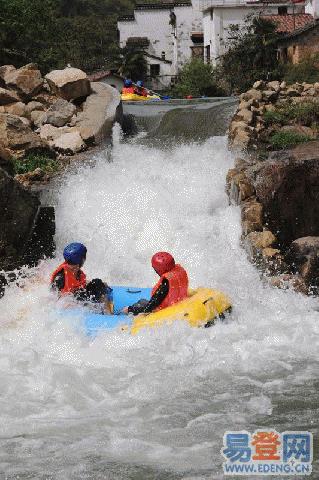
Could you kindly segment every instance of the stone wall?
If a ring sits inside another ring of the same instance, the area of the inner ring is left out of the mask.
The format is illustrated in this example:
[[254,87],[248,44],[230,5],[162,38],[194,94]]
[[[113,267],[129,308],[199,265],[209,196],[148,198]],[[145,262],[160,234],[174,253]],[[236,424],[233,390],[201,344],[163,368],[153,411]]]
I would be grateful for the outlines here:
[[230,126],[229,133],[231,146],[239,153],[234,168],[229,171],[227,177],[227,191],[231,202],[240,205],[242,225],[242,243],[249,257],[273,284],[278,287],[292,286],[303,293],[319,293],[319,140],[314,140],[296,146],[288,150],[265,152],[259,152],[260,140],[268,129],[263,120],[263,113],[272,109],[280,102],[293,98],[303,101],[305,99],[317,102],[319,94],[319,84],[311,85],[296,85],[289,87],[278,82],[271,82],[267,84],[257,81],[253,88],[241,96],[241,102]]

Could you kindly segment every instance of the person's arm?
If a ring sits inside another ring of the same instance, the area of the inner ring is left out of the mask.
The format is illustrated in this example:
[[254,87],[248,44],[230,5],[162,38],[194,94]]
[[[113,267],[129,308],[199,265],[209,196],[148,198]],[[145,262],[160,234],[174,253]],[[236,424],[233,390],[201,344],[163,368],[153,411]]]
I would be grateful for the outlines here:
[[51,289],[55,291],[57,290],[60,291],[64,288],[65,284],[65,279],[64,270],[61,270],[54,278],[51,284]]
[[156,290],[147,304],[143,306],[132,306],[128,307],[128,313],[133,313],[133,315],[137,315],[141,313],[149,313],[155,310],[163,301],[167,295],[169,290],[169,283],[167,279],[163,279],[163,280],[158,289]]

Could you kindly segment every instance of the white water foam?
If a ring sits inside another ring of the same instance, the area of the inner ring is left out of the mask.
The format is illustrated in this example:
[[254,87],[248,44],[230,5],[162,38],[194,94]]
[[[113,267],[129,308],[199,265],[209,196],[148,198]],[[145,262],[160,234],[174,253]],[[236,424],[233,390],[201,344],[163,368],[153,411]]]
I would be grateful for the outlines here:
[[[317,429],[318,405],[319,314],[315,309],[317,300],[271,288],[263,283],[240,247],[239,208],[228,205],[224,190],[226,172],[233,162],[224,138],[215,137],[203,144],[179,145],[172,149],[158,149],[131,143],[115,142],[111,164],[101,154],[94,164],[67,176],[56,197],[57,235],[57,259],[43,262],[35,271],[36,276],[25,280],[23,289],[12,286],[1,301],[0,328],[0,470],[10,478],[95,478],[180,478],[183,471],[188,478],[222,478],[220,449],[224,432],[268,426],[278,430]],[[227,292],[233,300],[234,312],[229,320],[209,329],[191,329],[182,324],[144,332],[135,337],[116,331],[108,332],[91,341],[75,330],[56,310],[56,303],[48,291],[46,283],[50,272],[61,260],[62,247],[69,241],[83,241],[89,249],[85,269],[89,277],[102,277],[111,284],[151,286],[156,279],[150,265],[150,257],[157,250],[169,250],[188,271],[193,286],[211,286]]]

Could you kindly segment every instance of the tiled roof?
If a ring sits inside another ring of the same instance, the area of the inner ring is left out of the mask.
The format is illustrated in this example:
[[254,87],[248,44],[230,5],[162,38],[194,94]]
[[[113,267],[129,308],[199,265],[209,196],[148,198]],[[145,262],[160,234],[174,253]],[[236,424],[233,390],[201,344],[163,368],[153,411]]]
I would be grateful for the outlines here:
[[142,1],[138,1],[137,0],[136,5],[134,10],[153,9],[170,9],[175,6],[190,6],[192,5],[191,0],[144,0]]
[[285,5],[290,6],[293,4],[298,4],[300,5],[305,4],[306,0],[247,0],[247,4],[260,5],[261,5],[265,6],[269,4],[274,5]]
[[287,14],[283,15],[266,15],[261,18],[263,18],[277,24],[277,33],[291,33],[298,29],[302,28],[309,24],[313,24],[314,20],[313,16],[309,14]]
[[129,45],[144,46],[148,46],[150,42],[148,38],[146,37],[129,37],[127,40],[127,44]]

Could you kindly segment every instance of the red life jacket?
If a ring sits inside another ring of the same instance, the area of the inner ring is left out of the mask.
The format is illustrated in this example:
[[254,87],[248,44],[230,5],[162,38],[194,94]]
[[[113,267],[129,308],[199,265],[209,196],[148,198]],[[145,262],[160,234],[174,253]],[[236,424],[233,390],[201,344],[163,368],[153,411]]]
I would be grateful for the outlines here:
[[188,296],[188,277],[186,272],[182,266],[177,263],[174,268],[168,272],[162,275],[157,283],[152,290],[152,296],[157,289],[158,289],[164,278],[168,280],[169,284],[169,291],[167,295],[159,307],[154,310],[157,311],[170,306],[182,300]]
[[123,87],[122,92],[122,94],[133,94],[135,93],[135,89],[133,85],[132,87]]
[[51,283],[53,283],[56,276],[59,273],[63,270],[64,272],[64,276],[65,280],[64,287],[59,293],[64,294],[72,293],[77,290],[86,287],[86,276],[82,270],[79,271],[78,279],[70,268],[70,265],[64,262],[54,271],[51,277]]

